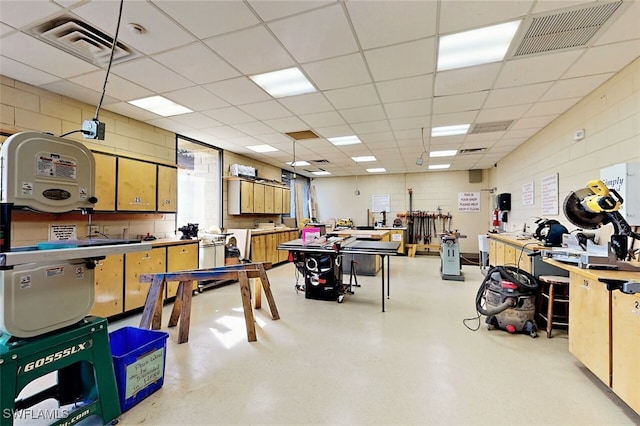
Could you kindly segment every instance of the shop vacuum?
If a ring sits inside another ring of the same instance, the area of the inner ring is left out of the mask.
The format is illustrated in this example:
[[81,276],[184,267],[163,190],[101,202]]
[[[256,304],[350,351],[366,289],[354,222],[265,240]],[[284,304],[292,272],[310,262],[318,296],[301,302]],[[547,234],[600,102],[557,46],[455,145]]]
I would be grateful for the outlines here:
[[539,285],[537,279],[527,272],[511,266],[496,266],[489,269],[476,295],[476,307],[478,314],[486,315],[486,323],[489,330],[498,329],[504,330],[510,333],[522,332],[527,333],[532,337],[537,337],[537,328],[535,324],[535,315],[536,297],[539,291]]

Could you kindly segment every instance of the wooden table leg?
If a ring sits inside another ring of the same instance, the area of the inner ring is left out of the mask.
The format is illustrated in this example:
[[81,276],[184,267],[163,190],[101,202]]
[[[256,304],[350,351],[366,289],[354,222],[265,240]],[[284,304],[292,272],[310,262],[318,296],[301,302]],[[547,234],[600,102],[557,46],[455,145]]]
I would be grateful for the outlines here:
[[182,311],[183,300],[182,295],[183,282],[180,280],[177,290],[172,310],[168,324],[168,327],[173,327],[177,325]]
[[190,318],[192,295],[192,281],[181,281],[179,285],[180,286],[179,290],[182,307],[182,311],[180,317],[178,336],[178,343],[180,344],[188,341],[189,337]]
[[156,275],[152,280],[146,299],[140,323],[140,328],[151,329],[155,330],[160,329],[162,312],[162,302],[165,284],[165,280],[163,275]]
[[246,271],[238,271],[238,277],[240,288],[247,333],[248,341],[257,341],[252,305],[251,304],[251,294],[249,280]]
[[273,321],[274,320],[280,319],[279,313],[271,290],[269,280],[263,265],[259,265],[261,286],[264,290],[267,300]]
[[250,279],[253,286],[254,292],[253,290],[254,305],[255,309],[261,309],[262,289],[261,279],[253,278],[251,279]]

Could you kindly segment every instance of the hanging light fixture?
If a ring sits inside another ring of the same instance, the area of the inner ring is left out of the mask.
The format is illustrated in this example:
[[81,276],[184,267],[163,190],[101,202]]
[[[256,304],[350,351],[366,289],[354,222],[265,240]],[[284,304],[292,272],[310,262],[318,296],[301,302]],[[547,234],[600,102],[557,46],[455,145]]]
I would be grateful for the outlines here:
[[424,141],[424,128],[421,128],[421,138],[423,150],[420,155],[417,159],[416,161],[416,165],[421,166],[422,166],[424,162],[423,155],[426,154],[426,149]]
[[355,190],[354,192],[356,196],[359,196],[360,194],[360,192],[358,188],[358,176],[356,173],[356,181]]

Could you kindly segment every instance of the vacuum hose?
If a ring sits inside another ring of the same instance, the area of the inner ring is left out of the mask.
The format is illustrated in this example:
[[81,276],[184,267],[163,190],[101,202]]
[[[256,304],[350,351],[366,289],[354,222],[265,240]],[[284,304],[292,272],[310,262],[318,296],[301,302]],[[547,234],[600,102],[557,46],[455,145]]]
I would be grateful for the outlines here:
[[515,299],[511,298],[507,298],[503,303],[491,309],[485,309],[479,304],[477,304],[477,311],[486,316],[493,316],[498,314],[502,312],[507,309],[512,308],[516,305]]

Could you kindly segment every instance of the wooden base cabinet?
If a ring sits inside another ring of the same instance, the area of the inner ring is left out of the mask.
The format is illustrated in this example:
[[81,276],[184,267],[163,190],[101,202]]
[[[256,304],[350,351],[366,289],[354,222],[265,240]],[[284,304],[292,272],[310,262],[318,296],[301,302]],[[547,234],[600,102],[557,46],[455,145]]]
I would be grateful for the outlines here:
[[145,251],[129,253],[125,254],[125,302],[124,307],[126,312],[144,306],[150,283],[140,283],[138,279],[140,274],[146,274],[161,273],[166,271],[166,247],[157,247]]
[[633,409],[640,414],[640,294],[629,295],[616,291],[612,295],[612,390]]
[[[187,244],[167,247],[167,272],[176,272],[180,271],[198,269],[198,251],[199,247],[197,241],[192,244]],[[166,290],[166,298],[175,298],[179,282],[173,282],[168,282]],[[193,290],[197,290],[197,282],[193,282]]]
[[123,270],[124,254],[116,254],[107,256],[98,262],[94,271],[95,293],[94,304],[90,312],[91,315],[102,317],[107,317],[123,313],[124,312],[123,295]]

